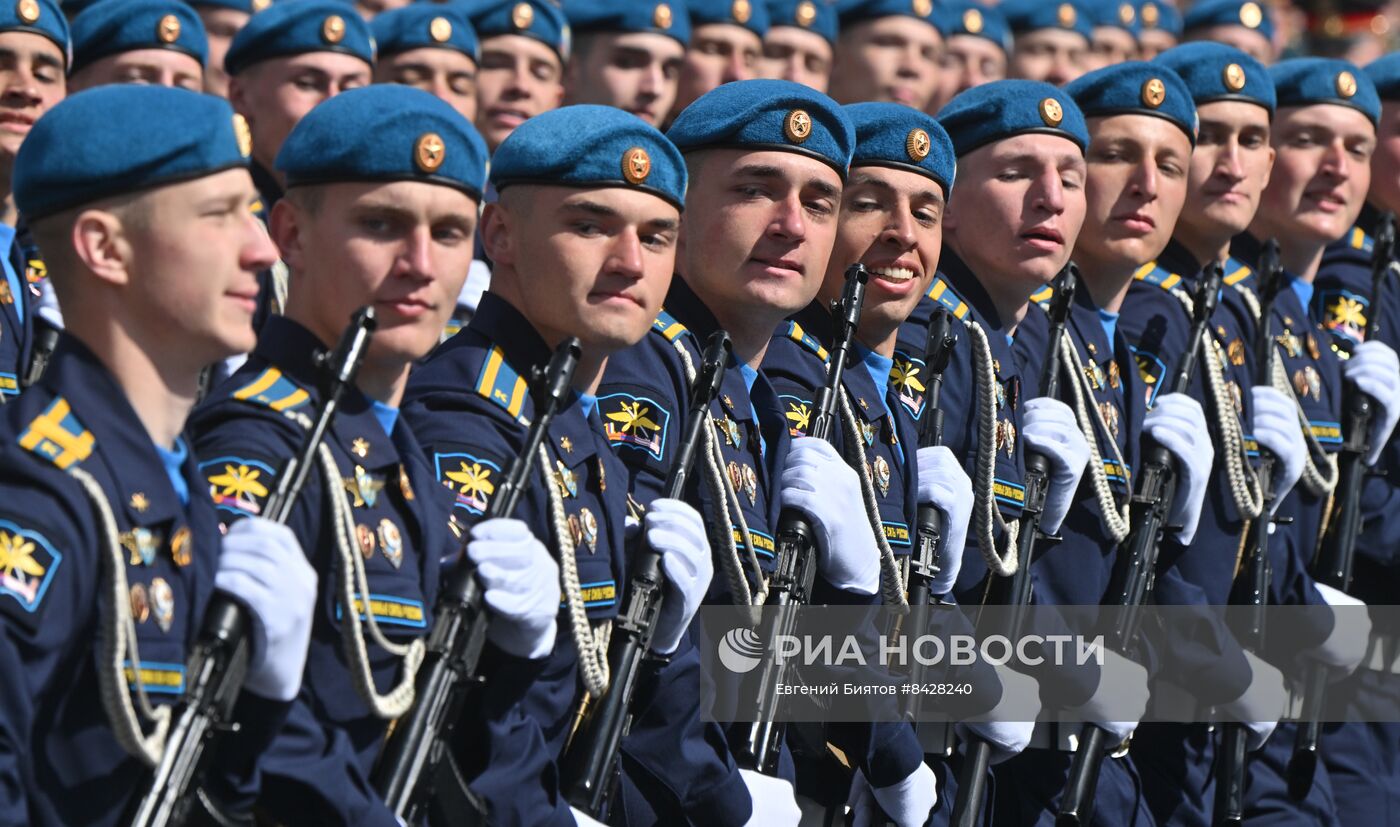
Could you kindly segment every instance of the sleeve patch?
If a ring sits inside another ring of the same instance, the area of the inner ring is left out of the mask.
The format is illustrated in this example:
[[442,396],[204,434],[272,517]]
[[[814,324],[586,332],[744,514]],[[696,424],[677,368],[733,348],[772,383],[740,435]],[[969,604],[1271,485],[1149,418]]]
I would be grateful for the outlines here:
[[921,417],[927,389],[924,383],[928,377],[924,374],[926,363],[922,359],[910,356],[901,351],[896,351],[890,375],[891,386],[896,389],[900,401],[917,421]]
[[272,489],[277,470],[267,463],[259,460],[230,456],[225,456],[199,463],[199,469],[208,483],[211,498],[217,509],[240,516],[259,516]]
[[[427,624],[425,608],[422,601],[388,595],[370,593],[369,598],[369,608],[378,624],[401,626],[416,629],[427,629]],[[353,597],[354,607],[362,622],[368,620],[365,611],[365,602],[357,592]],[[342,606],[338,601],[335,610],[335,617],[338,622],[342,615]]]
[[597,398],[598,409],[609,444],[615,448],[624,447],[643,452],[656,461],[663,460],[671,414],[661,403],[650,397],[622,392],[618,392]]
[[813,401],[787,394],[778,397],[779,401],[783,408],[790,436],[795,437],[804,436],[809,432]]
[[1365,297],[1346,290],[1324,292],[1321,298],[1324,310],[1323,324],[1329,332],[1342,337],[1354,344],[1364,341],[1369,300]]
[[25,612],[32,614],[40,607],[63,557],[47,538],[38,532],[23,528],[7,520],[0,520],[0,596],[12,597]]
[[66,470],[74,464],[86,460],[91,454],[96,440],[72,412],[68,401],[61,396],[55,398],[44,411],[27,425],[17,441],[21,447],[47,460],[62,470]]
[[269,367],[252,382],[233,393],[234,399],[264,406],[278,412],[301,409],[309,406],[310,394],[303,388],[284,376],[278,368]]
[[496,462],[463,452],[434,454],[435,472],[439,480],[455,493],[455,506],[463,509],[471,515],[479,516],[484,514],[497,485],[503,476],[502,467]]

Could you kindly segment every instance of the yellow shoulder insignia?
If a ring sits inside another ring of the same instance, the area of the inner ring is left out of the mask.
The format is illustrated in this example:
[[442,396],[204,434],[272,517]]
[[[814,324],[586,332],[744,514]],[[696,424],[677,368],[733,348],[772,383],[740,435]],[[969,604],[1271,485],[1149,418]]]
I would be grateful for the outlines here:
[[653,330],[659,333],[669,341],[673,341],[682,334],[687,332],[687,328],[663,309],[653,323]]
[[500,347],[496,346],[492,348],[485,361],[475,387],[478,394],[503,408],[513,417],[519,417],[528,395],[528,382],[508,364]]
[[828,358],[828,351],[812,336],[804,330],[801,325],[794,321],[789,321],[784,334],[788,338],[814,354],[825,363]]
[[1030,296],[1030,301],[1044,308],[1048,308],[1050,302],[1054,295],[1054,285],[1047,285]]
[[926,296],[938,302],[948,309],[959,320],[965,319],[969,311],[967,304],[954,292],[942,276],[936,275]]
[[252,382],[232,394],[234,399],[268,407],[275,411],[282,412],[289,410],[297,410],[310,405],[310,393],[288,378],[277,368],[269,367]]
[[94,437],[72,412],[70,403],[60,395],[54,399],[44,411],[27,425],[17,441],[21,447],[47,460],[62,470],[66,470],[74,464],[83,462],[91,455],[95,442]]
[[1135,280],[1154,285],[1168,291],[1179,285],[1181,281],[1181,277],[1162,268],[1154,261],[1146,264],[1139,268],[1134,275]]
[[[1224,284],[1228,286],[1235,286],[1249,277],[1252,273],[1252,268],[1246,265],[1241,264],[1237,268],[1226,274],[1223,278]],[[1232,258],[1229,263],[1238,263]]]
[[1359,227],[1353,227],[1351,231],[1348,235],[1348,243],[1351,248],[1370,252],[1373,243],[1371,237],[1363,230]]

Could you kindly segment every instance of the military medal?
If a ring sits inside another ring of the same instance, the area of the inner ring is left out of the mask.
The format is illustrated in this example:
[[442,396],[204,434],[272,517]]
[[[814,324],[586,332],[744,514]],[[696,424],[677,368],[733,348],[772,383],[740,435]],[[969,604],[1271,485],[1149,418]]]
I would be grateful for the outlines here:
[[562,449],[568,453],[573,453],[573,445],[572,441],[568,436],[560,437],[560,444]]
[[577,480],[572,470],[565,466],[562,461],[557,460],[556,465],[557,469],[556,480],[561,488],[561,492],[567,497],[576,497],[578,492]]
[[1004,450],[1008,457],[1014,456],[1014,449],[1016,437],[1016,430],[1014,424],[1007,420],[998,419],[995,429],[995,447],[999,450]]
[[130,555],[129,560],[129,565],[150,565],[154,561],[159,545],[158,539],[150,530],[138,527],[121,535],[119,539],[122,546],[126,548]]
[[399,467],[399,483],[402,496],[405,501],[410,502],[414,500],[415,496],[406,468],[401,464]]
[[1102,389],[1104,383],[1101,374],[1101,370],[1097,364],[1092,362],[1083,368],[1083,371],[1092,388],[1096,390]]
[[1301,352],[1300,344],[1297,336],[1292,334],[1291,330],[1285,330],[1285,333],[1277,337],[1278,344],[1283,347],[1285,351],[1290,358],[1297,358]]
[[751,505],[756,504],[757,488],[757,483],[756,474],[753,468],[746,464],[742,466],[742,475],[743,489],[746,496]]
[[579,512],[578,521],[583,542],[587,545],[590,554],[595,553],[598,536],[598,522],[589,508],[585,507]]
[[1238,339],[1234,339],[1229,344],[1227,348],[1228,357],[1230,364],[1237,366],[1241,366],[1245,364],[1246,358],[1246,349],[1242,340]]
[[1313,334],[1310,332],[1306,335],[1305,340],[1307,351],[1311,359],[1316,360],[1320,358],[1320,348]]
[[356,527],[356,535],[360,551],[365,560],[369,560],[372,556],[374,552],[376,544],[375,535],[374,531],[367,526],[359,523]]
[[174,563],[178,566],[183,567],[189,565],[192,561],[192,552],[190,545],[192,535],[190,529],[185,525],[176,531],[171,541],[171,553]]
[[744,476],[737,462],[731,460],[727,466],[727,470],[730,481],[736,492],[743,489]]
[[130,603],[133,620],[137,623],[143,623],[148,619],[150,612],[150,605],[145,586],[139,582],[130,586]]
[[1116,444],[1119,440],[1120,424],[1120,414],[1118,408],[1110,401],[1102,401],[1098,403],[1099,413]]
[[362,438],[356,438],[352,443],[352,452],[357,456],[361,458],[366,458],[369,449],[369,445],[368,441]]
[[874,440],[874,428],[870,423],[862,422],[861,425],[862,436],[867,446],[872,445]]
[[1007,402],[1007,394],[1003,383],[998,380],[995,384],[995,392],[997,408],[1001,409],[1005,407]]
[[874,461],[873,466],[873,474],[875,483],[879,490],[882,497],[887,495],[891,480],[891,470],[889,465],[883,456],[877,456]]
[[173,591],[168,582],[163,578],[157,577],[151,583],[149,589],[149,596],[152,612],[158,625],[162,632],[168,632],[173,622],[175,603]]
[[1110,361],[1108,369],[1108,381],[1111,388],[1116,389],[1120,387],[1121,381],[1121,369],[1116,361]]
[[384,558],[396,569],[401,566],[403,557],[403,545],[401,533],[396,525],[386,517],[380,521],[378,535]]
[[600,493],[605,492],[607,487],[605,466],[601,457],[599,457],[597,461],[598,475],[598,486]]

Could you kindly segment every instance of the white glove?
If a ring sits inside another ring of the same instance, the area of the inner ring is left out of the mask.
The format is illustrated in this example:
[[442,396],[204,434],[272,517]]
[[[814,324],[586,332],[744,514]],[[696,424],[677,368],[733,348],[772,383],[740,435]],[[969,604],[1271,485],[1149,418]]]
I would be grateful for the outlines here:
[[1022,435],[1027,446],[1046,456],[1050,466],[1050,477],[1045,506],[1039,525],[1041,532],[1052,535],[1057,533],[1073,501],[1076,490],[1089,460],[1089,446],[1070,408],[1058,400],[1047,397],[1037,397],[1024,404],[1022,418]]
[[1371,421],[1370,449],[1364,461],[1368,465],[1375,465],[1400,417],[1400,360],[1394,350],[1380,340],[1362,342],[1355,348],[1351,357],[1343,366],[1344,376],[1360,390],[1372,397],[1381,409]]
[[1338,671],[1337,679],[1356,670],[1365,656],[1371,629],[1371,622],[1364,602],[1334,588],[1320,583],[1314,583],[1323,598],[1334,610],[1334,625],[1333,630],[1322,644],[1309,652],[1308,656]]
[[603,823],[596,820],[585,813],[571,806],[570,810],[578,827],[607,827]]
[[945,595],[951,590],[959,575],[973,500],[971,480],[950,449],[944,446],[919,448],[917,452],[918,476],[918,503],[933,503],[943,514],[943,546],[940,571],[931,586],[933,595]]
[[875,595],[880,583],[880,558],[872,528],[866,516],[859,480],[855,472],[825,440],[801,436],[793,441],[781,479],[781,503],[804,513],[816,531],[819,555],[818,569],[824,579],[837,588],[863,595]]
[[1002,686],[1001,700],[987,715],[989,720],[957,723],[954,731],[965,740],[972,733],[990,743],[993,749],[991,760],[994,765],[1015,756],[1027,748],[1031,740],[1035,721],[1041,710],[1038,684],[1035,679],[998,664],[995,669]]
[[1087,721],[1109,732],[1115,744],[1123,741],[1133,732],[1145,713],[1149,694],[1146,668],[1109,649],[1105,649],[1105,659],[1101,669],[1099,684],[1092,697],[1082,705],[1070,711],[1073,720]]
[[249,517],[233,523],[223,538],[214,585],[238,600],[251,615],[253,638],[250,661],[244,687],[256,695],[282,702],[291,701],[298,693],[306,662],[317,590],[317,576],[294,533],[284,525],[260,517]]
[[507,653],[521,658],[538,659],[550,654],[554,646],[561,593],[558,566],[546,548],[533,534],[525,523],[516,519],[495,518],[485,520],[472,527],[466,554],[477,567],[477,575],[483,587],[485,604],[497,616],[488,626],[487,639]]
[[752,799],[752,814],[744,827],[797,827],[801,818],[801,812],[796,800],[793,787],[785,780],[768,776],[751,770],[741,769],[740,774]]
[[1253,674],[1249,686],[1240,697],[1217,708],[1223,719],[1242,722],[1249,731],[1247,749],[1252,752],[1262,747],[1273,732],[1285,711],[1287,696],[1283,675],[1278,669],[1246,650],[1245,655]]
[[694,508],[681,500],[662,498],[652,502],[645,516],[647,541],[662,555],[661,564],[665,579],[664,599],[656,623],[650,648],[661,656],[674,653],[708,589],[713,572],[713,562],[702,518]]
[[853,827],[869,827],[877,822],[876,804],[896,827],[921,827],[928,821],[929,815],[937,801],[936,778],[932,770],[923,762],[912,773],[900,782],[881,788],[873,788],[860,770],[856,769],[847,803],[853,815]]
[[1197,401],[1182,393],[1171,393],[1160,397],[1144,419],[1144,432],[1173,454],[1176,459],[1179,478],[1169,523],[1179,527],[1176,538],[1184,545],[1190,543],[1196,533],[1214,458],[1214,450],[1201,406]]
[[1267,386],[1253,386],[1252,391],[1254,437],[1262,448],[1267,448],[1275,458],[1273,477],[1274,498],[1271,513],[1275,513],[1285,497],[1301,476],[1308,450],[1299,420],[1297,403],[1275,388]]

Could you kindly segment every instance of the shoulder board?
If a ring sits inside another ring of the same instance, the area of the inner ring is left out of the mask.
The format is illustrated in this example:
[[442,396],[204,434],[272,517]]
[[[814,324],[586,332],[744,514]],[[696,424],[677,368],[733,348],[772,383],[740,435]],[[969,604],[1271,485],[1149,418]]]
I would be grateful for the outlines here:
[[1030,301],[1035,304],[1047,309],[1054,295],[1054,285],[1047,285],[1030,296]]
[[1346,237],[1349,246],[1354,249],[1370,252],[1373,246],[1373,238],[1359,227],[1353,227]]
[[1223,283],[1228,286],[1236,286],[1248,278],[1253,274],[1252,268],[1237,259],[1230,257],[1226,263],[1226,272],[1223,278]]
[[927,294],[928,298],[935,300],[949,310],[959,320],[965,319],[969,311],[967,304],[956,294],[941,276],[936,276]]
[[653,331],[659,333],[669,341],[673,341],[681,335],[687,332],[687,328],[662,308],[653,324]]
[[828,351],[812,336],[805,331],[800,324],[794,321],[789,321],[786,325],[784,335],[815,355],[825,363],[828,358]]
[[301,409],[310,406],[310,393],[286,376],[278,368],[268,367],[255,380],[231,394],[233,399],[267,407],[278,412]]
[[1170,291],[1180,285],[1182,279],[1179,275],[1172,273],[1158,266],[1156,262],[1152,261],[1139,268],[1134,274],[1135,280],[1156,286],[1166,291]]
[[29,422],[20,435],[18,442],[21,447],[50,462],[60,469],[66,470],[76,463],[81,463],[89,457],[95,444],[94,437],[72,412],[70,403],[63,396],[57,396],[41,414]]
[[475,387],[476,393],[505,409],[513,417],[520,417],[528,392],[528,382],[515,371],[506,361],[502,349],[497,346],[492,348],[485,360]]

